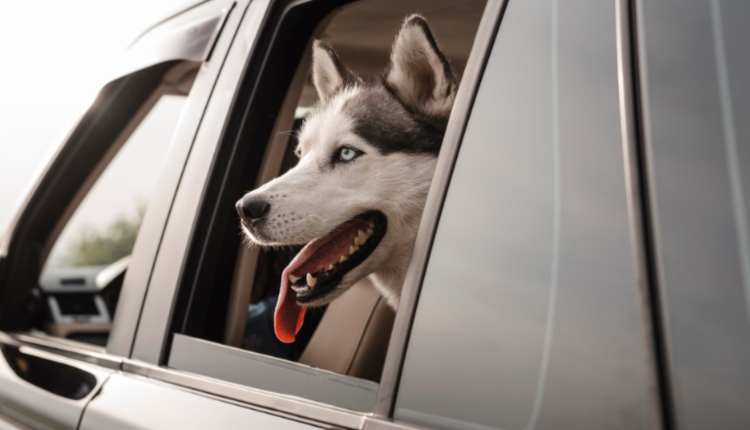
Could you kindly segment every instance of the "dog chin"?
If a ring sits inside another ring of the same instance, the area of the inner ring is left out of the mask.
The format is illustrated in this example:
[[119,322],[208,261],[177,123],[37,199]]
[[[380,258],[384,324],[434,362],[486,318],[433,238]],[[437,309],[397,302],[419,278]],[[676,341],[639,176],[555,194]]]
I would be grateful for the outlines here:
[[274,241],[267,238],[263,237],[262,233],[258,232],[254,232],[243,222],[241,226],[243,232],[243,236],[245,237],[247,244],[253,244],[262,247],[269,247],[282,246],[287,244]]

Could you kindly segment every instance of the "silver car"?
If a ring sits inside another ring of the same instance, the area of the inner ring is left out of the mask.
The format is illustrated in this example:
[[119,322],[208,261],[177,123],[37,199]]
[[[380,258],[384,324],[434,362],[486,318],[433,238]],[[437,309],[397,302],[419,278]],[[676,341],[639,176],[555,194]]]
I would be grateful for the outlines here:
[[[149,28],[130,46],[93,102],[63,140],[27,193],[0,245],[0,429],[396,429],[664,429],[750,429],[750,26],[750,1],[731,0],[191,0],[184,9]],[[296,249],[257,249],[242,243],[234,201],[295,165],[295,133],[316,99],[309,77],[311,42],[318,37],[336,47],[343,60],[363,76],[374,76],[385,64],[395,32],[404,16],[416,12],[425,15],[462,78],[422,219],[398,311],[394,313],[364,280],[324,309],[309,312],[297,343],[281,345],[268,329],[282,270]]]

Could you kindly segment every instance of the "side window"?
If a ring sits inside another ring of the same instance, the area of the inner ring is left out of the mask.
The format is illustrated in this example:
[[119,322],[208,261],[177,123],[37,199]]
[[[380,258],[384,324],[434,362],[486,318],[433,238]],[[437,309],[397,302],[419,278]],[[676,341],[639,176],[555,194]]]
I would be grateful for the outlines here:
[[140,223],[166,157],[173,132],[186,99],[185,95],[163,95],[119,150],[88,192],[57,238],[47,259],[44,272],[48,275],[59,269],[69,269],[92,266],[106,266],[130,255]]
[[469,120],[444,205],[424,279],[407,350],[394,413],[395,419],[442,429],[556,429],[651,428],[654,421],[649,396],[650,383],[645,320],[634,275],[619,119],[615,3],[596,0],[509,0]]
[[672,2],[658,0],[638,3],[641,77],[644,84],[643,111],[650,172],[658,275],[663,299],[676,421],[684,428],[746,429],[750,424],[750,233],[750,128],[750,52],[747,45],[750,33],[746,24],[750,16],[750,2],[709,0],[686,2]]
[[[254,54],[245,85],[259,88],[252,97],[238,98],[217,152],[197,221],[184,220],[189,227],[196,226],[182,271],[165,354],[153,351],[154,339],[139,332],[133,357],[213,378],[360,412],[373,412],[395,315],[392,296],[386,298],[368,275],[378,268],[370,266],[401,251],[405,268],[422,211],[411,211],[428,190],[434,161],[452,105],[436,106],[432,124],[417,123],[415,110],[409,112],[407,104],[421,99],[401,101],[383,85],[380,76],[388,66],[394,41],[403,27],[424,39],[415,49],[435,49],[420,18],[415,18],[407,28],[404,19],[417,12],[421,13],[459,77],[465,66],[485,7],[485,0],[439,3],[429,1],[363,0],[346,3],[324,1],[287,4],[275,1],[267,16],[276,17],[276,7],[286,15],[269,20],[258,39],[277,33],[281,39]],[[359,86],[362,96],[345,103],[362,126],[346,137],[326,134],[337,129],[326,120],[309,121],[321,96],[324,103],[336,97],[342,102],[354,94],[349,86]],[[242,213],[243,225],[237,210],[255,211],[237,204],[251,190],[261,190],[271,208],[265,221],[282,246],[256,246],[241,231],[266,213],[261,204],[260,213]],[[344,87],[336,88],[337,78],[312,80],[312,55],[316,55],[323,73],[339,73],[345,65],[351,72]],[[277,309],[289,305],[293,312],[285,313],[301,321],[301,330],[289,335],[295,326],[281,334]],[[153,327],[164,312],[150,311],[148,301],[139,326]],[[388,237],[402,248],[376,253],[379,243],[368,239]],[[447,77],[440,97],[454,97],[456,87],[451,75]],[[376,173],[391,160],[404,168],[399,173]],[[334,158],[329,154],[344,142],[357,148]],[[304,312],[296,312],[294,299],[284,302],[282,297],[295,297],[310,304]],[[314,153],[304,169],[292,170],[306,159],[299,159],[300,151]],[[299,148],[306,130],[310,138],[320,148]],[[405,222],[391,204],[402,204],[410,216]],[[386,215],[394,224],[410,222],[409,227],[386,229]],[[444,61],[435,54],[436,72],[445,73]],[[328,185],[314,202],[312,187]],[[365,193],[371,193],[369,203],[357,204]],[[290,187],[285,191],[267,191],[280,184]],[[331,46],[330,50],[313,43],[316,38]],[[382,130],[394,130],[405,135],[387,136]],[[395,186],[405,195],[389,197]],[[301,259],[306,258],[305,266],[292,267]],[[285,273],[304,270],[303,277]],[[245,97],[242,85],[237,97]],[[309,253],[299,251],[307,244]],[[327,244],[313,249],[310,244]]]
[[194,70],[185,73],[184,67],[172,69],[181,73],[178,85],[162,83],[153,93],[114,140],[58,221],[45,249],[46,259],[38,284],[45,301],[46,310],[34,324],[35,328],[51,335],[101,346],[106,345],[116,310],[123,280],[149,199],[166,163],[171,141],[195,75]]

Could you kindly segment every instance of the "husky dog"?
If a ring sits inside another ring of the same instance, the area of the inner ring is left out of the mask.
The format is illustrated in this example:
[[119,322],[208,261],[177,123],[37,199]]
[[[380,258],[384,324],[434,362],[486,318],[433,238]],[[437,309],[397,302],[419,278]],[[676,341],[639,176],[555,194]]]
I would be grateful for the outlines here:
[[284,271],[275,316],[275,333],[282,342],[293,342],[302,324],[306,307],[328,304],[362,278],[371,276],[377,289],[395,310],[397,305],[438,154],[458,86],[458,81],[423,17],[414,14],[405,20],[393,45],[389,65],[381,78],[365,81],[343,65],[332,48],[317,40],[313,44],[312,78],[320,100],[301,128],[297,150],[299,164],[282,176],[247,194],[236,203],[243,231],[251,241],[262,246],[307,244]]

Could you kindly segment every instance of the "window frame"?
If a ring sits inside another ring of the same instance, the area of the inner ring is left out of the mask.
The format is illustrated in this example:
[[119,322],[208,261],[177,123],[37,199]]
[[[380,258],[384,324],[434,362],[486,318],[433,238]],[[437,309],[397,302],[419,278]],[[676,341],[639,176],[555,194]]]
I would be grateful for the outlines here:
[[[383,373],[373,414],[357,413],[331,406],[297,399],[166,367],[175,326],[183,315],[178,307],[185,306],[186,297],[177,297],[179,287],[191,280],[186,268],[196,268],[202,256],[194,256],[189,253],[214,230],[220,201],[235,201],[234,191],[227,184],[227,174],[215,179],[217,169],[228,172],[239,157],[235,153],[235,146],[248,141],[242,132],[247,125],[236,113],[226,116],[218,143],[214,142],[211,163],[203,162],[204,176],[199,179],[203,189],[192,188],[201,195],[197,211],[169,221],[175,224],[175,229],[188,228],[191,236],[189,243],[176,247],[165,267],[170,266],[169,288],[162,286],[159,298],[148,298],[141,321],[157,334],[137,339],[132,360],[124,360],[123,370],[270,409],[269,413],[290,413],[324,423],[352,428],[366,428],[398,425],[389,423],[403,356],[425,266],[441,207],[466,124],[507,0],[488,0],[475,39],[451,116],[417,239]],[[291,7],[313,3],[347,3],[352,0],[276,0],[269,5],[253,47],[247,55],[241,83],[236,84],[232,110],[249,110],[258,103],[258,88],[285,15]],[[157,313],[177,316],[172,319],[156,316]],[[261,156],[254,173],[259,173]],[[205,245],[197,252],[205,252]]]

